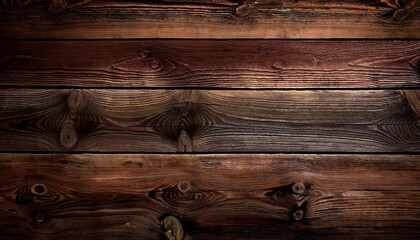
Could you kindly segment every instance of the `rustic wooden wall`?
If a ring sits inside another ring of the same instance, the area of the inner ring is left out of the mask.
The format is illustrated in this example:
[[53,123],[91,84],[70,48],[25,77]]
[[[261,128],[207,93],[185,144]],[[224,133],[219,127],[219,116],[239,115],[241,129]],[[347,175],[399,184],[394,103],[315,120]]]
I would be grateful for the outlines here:
[[175,239],[420,239],[420,15],[419,0],[190,0],[111,1],[91,0],[3,0],[0,7],[0,239]]

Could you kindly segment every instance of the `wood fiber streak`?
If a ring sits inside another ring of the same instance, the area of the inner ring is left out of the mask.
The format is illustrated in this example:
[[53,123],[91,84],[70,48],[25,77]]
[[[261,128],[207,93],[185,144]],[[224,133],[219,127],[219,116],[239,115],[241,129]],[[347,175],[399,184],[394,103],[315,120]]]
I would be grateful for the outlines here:
[[113,152],[281,152],[305,152],[317,151],[326,152],[418,152],[420,148],[419,108],[420,100],[418,90],[379,90],[345,91],[334,90],[324,91],[273,91],[191,90],[110,90],[88,89],[80,90],[64,89],[1,89],[0,94],[0,114],[1,126],[0,151],[90,151]]
[[[158,239],[161,233],[160,216],[167,214],[179,216],[187,231],[195,239],[223,238],[224,234],[238,237],[246,231],[251,232],[244,239],[250,239],[263,231],[267,233],[259,236],[272,240],[276,233],[278,238],[287,239],[299,236],[311,239],[325,235],[330,238],[354,232],[364,240],[369,236],[381,236],[385,239],[395,239],[395,231],[402,231],[408,239],[412,239],[419,234],[420,166],[418,155],[300,155],[294,154],[198,155],[71,154],[0,154],[0,230],[8,239],[43,238],[53,237],[95,239],[99,238],[116,239],[123,237],[147,239]],[[300,209],[304,214],[302,220],[293,220],[292,215]],[[296,188],[297,183],[303,187]]]
[[[391,5],[372,0],[364,1],[307,1],[303,0],[297,1],[200,1],[157,1],[146,3],[142,1],[94,1],[85,6],[79,6],[63,11],[62,7],[34,6],[15,7],[13,3],[22,1],[5,0],[1,6],[0,31],[3,38],[64,38],[68,39],[87,38],[95,39],[102,38],[112,39],[129,38],[280,38],[415,38],[420,38],[420,18],[418,1],[399,1],[403,6]],[[61,13],[48,13],[47,10],[58,11]]]
[[309,41],[260,40],[252,41],[205,41],[183,40],[174,41],[154,40],[137,40],[133,41],[0,41],[0,86],[72,87],[111,87],[196,88],[381,88],[420,87],[420,41]]

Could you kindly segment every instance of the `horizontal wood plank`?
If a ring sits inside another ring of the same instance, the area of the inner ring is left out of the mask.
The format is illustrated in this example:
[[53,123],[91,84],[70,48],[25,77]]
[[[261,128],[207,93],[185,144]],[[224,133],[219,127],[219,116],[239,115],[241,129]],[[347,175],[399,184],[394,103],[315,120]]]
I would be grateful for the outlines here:
[[[301,236],[310,239],[322,236],[358,236],[363,239],[374,236],[382,236],[386,239],[394,239],[399,231],[410,240],[419,234],[420,219],[418,203],[420,199],[420,155],[326,155],[302,154],[190,155],[83,154],[72,155],[50,154],[0,154],[0,229],[4,237],[22,239],[30,237],[43,238],[49,237],[94,239],[101,238],[114,239],[123,237],[147,239],[159,239],[162,233],[160,218],[168,214],[178,217],[189,235],[201,239],[222,238],[233,239],[248,232],[244,239],[260,236],[269,239],[277,234],[280,239]],[[303,217],[297,220],[295,213],[301,209]]]
[[420,87],[420,41],[288,41],[280,40],[204,41],[180,40],[176,41],[152,40],[134,40],[132,41],[2,41],[0,45],[0,71],[1,77],[0,86],[73,87],[117,87],[128,88],[132,87],[163,88],[308,88],[381,88]]
[[67,89],[1,89],[0,94],[0,134],[0,151],[89,151],[112,152],[364,152],[420,152],[419,116],[420,110],[420,92],[416,90],[363,90],[355,91],[333,90],[290,91],[181,90],[153,90]]
[[[1,6],[0,31],[3,38],[64,38],[68,39],[87,38],[95,39],[102,38],[112,39],[131,38],[285,38],[409,38],[415,39],[420,37],[420,18],[418,1],[409,0],[405,1],[357,0],[338,0],[262,1],[249,0],[245,1],[129,1],[86,1],[80,0],[54,1],[20,1],[4,0]],[[27,6],[18,7],[19,3]]]

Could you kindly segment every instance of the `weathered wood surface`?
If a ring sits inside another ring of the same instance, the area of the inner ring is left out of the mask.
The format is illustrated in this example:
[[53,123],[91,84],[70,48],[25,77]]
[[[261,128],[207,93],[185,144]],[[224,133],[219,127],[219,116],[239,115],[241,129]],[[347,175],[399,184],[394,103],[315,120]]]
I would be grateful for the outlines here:
[[266,90],[262,91],[208,90],[171,90],[51,89],[1,89],[0,94],[0,151],[92,151],[115,152],[322,152],[420,152],[420,146],[420,90],[364,90],[354,91],[340,90],[282,91]]
[[[381,236],[385,239],[396,239],[396,231],[403,232],[402,236],[412,239],[419,234],[420,220],[420,160],[418,155],[298,155],[294,154],[190,155],[81,154],[77,155],[35,154],[0,154],[0,230],[6,239],[43,238],[71,238],[82,237],[86,239],[133,237],[137,239],[158,239],[162,232],[159,219],[166,214],[177,216],[194,239],[224,239],[222,233],[237,237],[244,233],[244,239],[251,239],[260,233],[260,237],[286,239],[295,238],[299,236],[310,239],[325,235],[331,238],[354,232],[363,239],[374,236]],[[302,215],[294,214],[301,210]]]
[[0,30],[2,37],[11,38],[123,38],[420,38],[420,18],[419,1],[411,0],[400,1],[372,0],[361,1],[333,0],[324,1],[320,0],[280,1],[175,1],[92,1],[88,0],[34,1],[4,0],[1,7]]
[[2,41],[0,45],[0,86],[75,87],[159,87],[182,88],[188,87],[197,88],[375,88],[420,87],[420,41],[291,41],[277,40],[235,41],[187,41],[138,40],[134,41]]

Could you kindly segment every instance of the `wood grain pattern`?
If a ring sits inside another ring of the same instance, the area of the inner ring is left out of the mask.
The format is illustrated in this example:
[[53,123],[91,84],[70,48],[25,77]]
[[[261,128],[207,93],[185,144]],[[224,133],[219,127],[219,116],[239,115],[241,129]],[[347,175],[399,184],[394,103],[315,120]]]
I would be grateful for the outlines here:
[[[2,13],[0,21],[0,31],[2,36],[8,38],[64,38],[68,39],[87,38],[97,39],[102,38],[114,39],[129,38],[310,38],[420,38],[420,19],[418,1],[398,1],[402,6],[382,3],[378,0],[364,1],[331,0],[325,1],[318,0],[282,1],[227,1],[133,1],[128,2],[120,1],[95,1],[85,0],[80,2],[91,2],[86,6],[79,6],[63,11],[66,7],[58,3],[74,2],[73,0],[53,1],[50,6],[38,7],[30,5],[20,8],[13,7],[13,2],[31,2],[25,1],[4,0],[2,7]],[[47,8],[51,11],[60,13],[47,13]]]
[[187,41],[138,40],[134,41],[2,41],[0,45],[0,71],[1,77],[0,86],[74,87],[128,87],[213,88],[381,88],[420,87],[420,41],[293,41],[275,40],[235,41]]
[[[312,239],[322,236],[335,237],[353,233],[363,239],[374,236],[381,236],[385,239],[395,239],[397,231],[403,232],[407,239],[413,239],[419,234],[420,164],[418,155],[299,155],[295,154],[189,155],[81,154],[77,155],[35,154],[0,154],[0,228],[3,236],[21,240],[28,237],[45,238],[49,237],[96,239],[100,238],[117,239],[122,237],[148,239],[159,239],[162,233],[160,222],[162,215],[170,214],[178,216],[193,239],[226,239],[249,232],[243,239],[252,239],[258,234],[265,239],[302,237]],[[293,219],[296,211],[303,211],[302,219]]]
[[416,152],[420,151],[419,112],[420,99],[418,90],[373,90],[351,91],[338,90],[318,91],[280,91],[266,90],[262,91],[206,90],[171,90],[49,89],[1,89],[0,94],[0,113],[1,125],[0,151],[92,151],[115,152],[289,152]]

